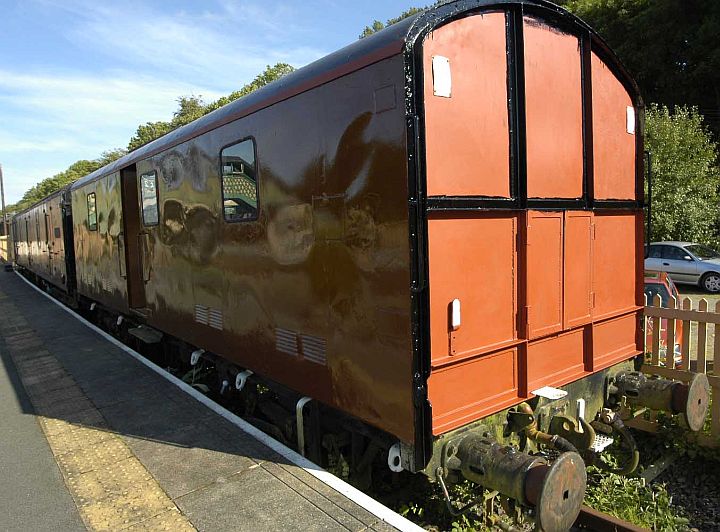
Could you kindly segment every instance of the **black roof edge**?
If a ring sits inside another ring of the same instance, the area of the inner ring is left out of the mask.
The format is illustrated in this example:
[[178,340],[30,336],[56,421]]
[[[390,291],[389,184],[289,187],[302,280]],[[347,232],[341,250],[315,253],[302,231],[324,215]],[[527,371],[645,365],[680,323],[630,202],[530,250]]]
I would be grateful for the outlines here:
[[419,38],[424,38],[430,31],[455,19],[464,16],[473,11],[483,10],[504,9],[515,6],[528,9],[528,14],[532,15],[536,10],[547,15],[554,15],[557,19],[562,20],[578,29],[589,33],[594,45],[598,46],[601,53],[601,57],[613,63],[609,66],[613,67],[630,93],[635,103],[640,107],[644,106],[639,87],[625,66],[606,41],[588,24],[576,15],[562,7],[547,0],[446,0],[412,18],[413,22],[406,40],[406,46],[409,50],[417,44]]
[[30,205],[17,213],[13,214],[13,218],[19,216],[28,212],[57,196],[62,195],[70,189],[74,182],[64,186],[56,191]]
[[72,188],[83,186],[102,176],[115,172],[233,121],[338,78],[386,58],[402,53],[403,45],[415,15],[364,38],[294,71],[267,85],[155,140],[133,151],[113,162],[76,181]]

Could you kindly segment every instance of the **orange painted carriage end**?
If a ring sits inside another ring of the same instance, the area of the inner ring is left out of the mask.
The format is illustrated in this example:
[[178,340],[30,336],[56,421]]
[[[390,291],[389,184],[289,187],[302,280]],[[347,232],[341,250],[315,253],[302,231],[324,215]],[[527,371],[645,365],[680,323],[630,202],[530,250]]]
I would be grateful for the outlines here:
[[[462,19],[436,29],[427,38],[424,44],[425,93],[433,96],[426,99],[425,112],[427,155],[427,195],[510,197],[507,89],[507,75],[504,13],[487,13]],[[434,79],[441,76],[439,61],[446,58],[450,68],[450,97],[434,96]],[[482,107],[476,104],[482,100]]]
[[527,190],[529,198],[580,198],[583,193],[583,151],[581,61],[578,38],[550,27],[543,22],[530,17],[524,17],[524,43],[527,144]]
[[[433,434],[439,435],[500,411],[533,396],[533,391],[545,386],[560,387],[639,354],[643,346],[638,323],[642,302],[642,212],[636,208],[587,210],[556,207],[539,210],[521,208],[428,212],[428,246],[431,370],[428,382]],[[511,197],[508,151],[512,134],[507,127],[507,77],[504,14],[492,13],[458,19],[434,31],[424,42],[427,182],[428,196]],[[583,112],[582,61],[578,37],[560,31],[534,19],[524,17],[524,43],[527,143],[527,199],[583,199]],[[594,146],[600,151],[595,163],[595,188],[599,199],[635,198],[635,136],[626,131],[627,95],[619,81],[593,56],[594,91],[608,91],[594,112]],[[607,154],[615,147],[621,150],[616,162]]]
[[643,219],[640,213],[543,212],[531,211],[524,213],[499,212],[470,215],[436,215],[428,221],[432,371],[427,385],[433,409],[433,433],[438,435],[532,397],[532,391],[545,386],[561,386],[639,354],[643,342],[638,332],[641,307],[637,304],[638,262],[642,258],[634,245]]
[[591,62],[593,113],[594,195],[596,199],[635,199],[637,195],[635,181],[636,125],[637,119],[631,98],[627,91],[605,63],[593,52]]

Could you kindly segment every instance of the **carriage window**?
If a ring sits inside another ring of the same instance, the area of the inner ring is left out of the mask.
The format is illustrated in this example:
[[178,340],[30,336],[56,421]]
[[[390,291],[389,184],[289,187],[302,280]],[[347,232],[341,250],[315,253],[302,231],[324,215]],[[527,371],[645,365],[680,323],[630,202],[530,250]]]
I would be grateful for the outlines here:
[[91,193],[87,195],[88,222],[88,228],[91,232],[97,230],[97,222],[96,201],[96,197],[95,193]]
[[142,213],[144,225],[149,226],[159,224],[158,200],[157,179],[155,171],[141,176],[141,191]]
[[255,160],[255,145],[254,140],[248,139],[224,148],[221,152],[222,178],[222,194],[224,218],[229,222],[233,222],[257,219],[258,211],[258,189]]

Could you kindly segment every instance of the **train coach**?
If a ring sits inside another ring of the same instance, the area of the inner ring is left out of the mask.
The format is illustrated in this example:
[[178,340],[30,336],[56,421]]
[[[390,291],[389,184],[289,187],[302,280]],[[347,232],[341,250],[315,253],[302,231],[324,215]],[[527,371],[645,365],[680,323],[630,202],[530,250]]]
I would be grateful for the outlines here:
[[[708,405],[703,382],[684,385],[635,373],[635,363],[642,354],[643,256],[643,106],[638,89],[606,44],[579,19],[545,0],[459,0],[434,7],[330,55],[130,153],[13,218],[18,265],[77,304],[114,324],[117,332],[174,350],[186,361],[211,360],[219,372],[218,392],[242,398],[248,418],[321,462],[326,451],[342,454],[356,480],[366,478],[373,459],[382,454],[393,471],[421,472],[444,484],[465,477],[532,508],[542,530],[567,530],[578,514],[585,487],[585,464],[615,438],[636,452],[619,415],[620,404],[643,404],[681,414],[695,430]],[[541,451],[549,447],[561,454],[553,461]]]

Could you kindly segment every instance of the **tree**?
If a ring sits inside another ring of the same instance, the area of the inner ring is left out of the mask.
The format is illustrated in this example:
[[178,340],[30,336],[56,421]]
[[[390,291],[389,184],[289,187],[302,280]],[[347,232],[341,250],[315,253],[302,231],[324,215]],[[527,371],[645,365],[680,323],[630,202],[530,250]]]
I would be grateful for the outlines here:
[[193,96],[182,96],[177,99],[178,105],[178,109],[174,112],[171,124],[172,129],[178,128],[191,122],[201,117],[208,112],[205,104],[201,96]]
[[151,122],[138,126],[135,134],[131,139],[128,146],[128,151],[132,151],[166,134],[203,116],[208,113],[252,92],[274,81],[295,70],[292,66],[286,63],[278,63],[272,67],[268,65],[264,71],[253,79],[253,81],[227,96],[220,98],[216,101],[206,105],[200,96],[182,96],[177,99],[178,107],[174,113],[173,118],[170,122],[161,121]]
[[717,136],[720,131],[720,3],[714,0],[566,0],[566,7],[588,23],[604,37],[636,79],[646,101],[664,104],[671,108],[676,105],[697,106]]
[[718,152],[699,113],[696,108],[678,107],[672,113],[667,107],[654,104],[649,107],[646,117],[646,147],[652,155],[653,186],[651,240],[685,240],[714,245],[718,243],[717,227],[720,202],[718,191],[720,184],[720,173],[716,165]]
[[41,181],[27,191],[25,193],[20,201],[15,204],[6,206],[6,211],[10,213],[22,210],[50,195],[71,183],[116,160],[127,153],[124,149],[120,148],[104,152],[99,159],[93,160],[81,160],[77,161],[71,165],[64,171]]
[[253,79],[253,81],[227,96],[221,98],[207,106],[207,110],[211,111],[223,106],[233,101],[245,96],[266,85],[279,79],[288,74],[293,72],[296,68],[286,63],[278,63],[271,67],[267,65],[265,70]]
[[413,7],[401,13],[398,17],[388,19],[385,24],[378,20],[373,21],[372,25],[365,27],[363,31],[359,36],[359,40],[373,34],[404,19],[426,10],[423,8]]
[[148,122],[145,124],[138,126],[135,135],[131,138],[127,148],[128,151],[133,151],[142,146],[164,135],[172,130],[171,123],[169,122],[157,121],[159,122]]

